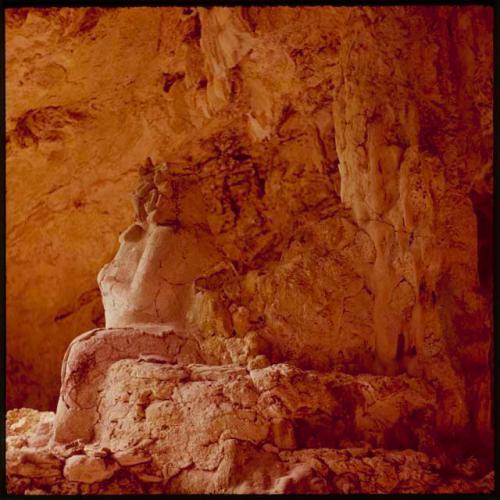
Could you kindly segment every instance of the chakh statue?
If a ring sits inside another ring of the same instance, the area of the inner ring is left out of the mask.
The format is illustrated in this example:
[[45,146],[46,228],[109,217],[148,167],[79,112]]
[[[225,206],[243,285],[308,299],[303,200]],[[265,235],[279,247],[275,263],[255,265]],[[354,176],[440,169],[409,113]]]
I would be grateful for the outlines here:
[[[68,349],[63,363],[62,374],[62,388],[58,406],[55,439],[59,442],[67,442],[77,439],[92,440],[96,416],[98,387],[105,377],[107,367],[120,359],[150,356],[163,357],[168,362],[199,362],[203,359],[196,342],[195,330],[187,319],[195,294],[194,281],[220,265],[221,255],[206,236],[180,229],[172,225],[159,225],[154,221],[155,209],[144,214],[144,207],[137,205],[139,211],[137,220],[121,234],[119,250],[112,261],[103,267],[98,276],[98,280],[104,304],[106,328],[92,331],[75,339]],[[148,159],[147,168],[152,169],[152,164]],[[137,204],[142,201],[139,194]]]

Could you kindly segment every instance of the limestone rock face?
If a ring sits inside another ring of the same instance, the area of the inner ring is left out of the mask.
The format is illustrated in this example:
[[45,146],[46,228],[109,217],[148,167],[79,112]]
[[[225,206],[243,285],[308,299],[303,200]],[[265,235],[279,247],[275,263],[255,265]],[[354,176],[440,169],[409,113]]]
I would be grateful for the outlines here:
[[[122,194],[130,191],[134,164],[140,162],[133,201],[135,220],[120,236],[118,252],[97,274],[106,324],[74,339],[62,360],[61,387],[56,414],[15,409],[8,425],[8,472],[11,490],[20,493],[325,493],[484,492],[493,489],[491,404],[492,198],[492,11],[486,7],[205,8],[44,10],[12,11],[9,18],[8,51],[11,67],[47,64],[82,60],[83,66],[61,86],[65,104],[32,110],[10,122],[8,163],[51,158],[66,165],[68,158],[42,148],[45,143],[60,149],[68,131],[76,132],[70,147],[79,148],[103,127],[103,137],[81,152],[81,174],[86,182],[108,186],[109,192],[90,189],[96,205],[113,213],[113,236],[128,222]],[[33,63],[15,59],[28,42],[24,30],[36,29],[44,51],[55,43],[66,56],[45,52]],[[94,240],[80,252],[94,252],[87,271],[89,279],[109,257],[114,247],[98,241]],[[54,191],[60,198],[54,213],[66,214],[72,183]],[[12,196],[13,220],[30,211]],[[10,333],[13,360],[24,344]],[[24,248],[10,228],[12,255]],[[12,75],[8,99],[15,100],[19,85]],[[9,285],[11,301],[21,293],[22,285]],[[102,69],[98,76],[82,78],[82,72]],[[85,170],[87,155],[100,166]],[[45,332],[56,332],[60,323],[51,321]],[[89,50],[101,47],[101,55],[92,60]],[[29,241],[29,216],[22,237]],[[75,95],[74,78],[84,83]],[[66,124],[54,132],[47,123]],[[64,259],[82,265],[64,250]],[[9,182],[19,182],[12,168]],[[40,102],[53,101],[35,93]]]
[[166,359],[125,359],[113,363],[104,380],[93,388],[96,397],[95,410],[99,417],[93,426],[96,434],[89,441],[75,425],[65,444],[40,444],[31,448],[17,439],[16,430],[23,426],[23,437],[29,437],[31,446],[40,431],[35,425],[37,411],[10,413],[12,423],[8,427],[8,471],[13,492],[48,491],[52,493],[159,493],[332,493],[477,492],[492,489],[493,474],[487,475],[478,462],[471,459],[449,464],[421,450],[435,450],[436,395],[431,386],[407,375],[392,377],[303,371],[284,364],[253,370],[231,365],[217,367],[197,364],[172,365]]
[[[491,199],[491,172],[489,168],[492,150],[491,113],[489,109],[490,45],[479,46],[491,23],[488,11],[466,11],[442,8],[434,10],[409,9],[407,18],[399,18],[397,9],[387,16],[378,10],[354,10],[344,36],[353,44],[341,44],[333,107],[336,141],[341,177],[341,199],[350,208],[359,226],[365,229],[376,247],[375,263],[366,276],[374,295],[373,322],[376,357],[387,371],[414,350],[423,376],[442,385],[445,391],[442,408],[448,408],[446,425],[462,427],[467,424],[467,402],[473,397],[465,387],[491,387],[487,357],[491,347],[491,290],[479,274],[478,261],[489,256],[477,252],[481,221],[475,217],[475,198]],[[476,428],[483,428],[488,418],[480,406],[471,405]],[[467,348],[473,345],[484,355],[481,369],[471,358]],[[469,79],[472,53],[478,77]],[[399,35],[418,32],[424,38]],[[423,39],[431,51],[423,52]],[[483,434],[484,443],[487,447],[490,439]]]
[[59,367],[68,343],[81,332],[103,325],[103,306],[94,276],[118,249],[116,234],[127,226],[133,212],[128,199],[137,178],[136,163],[154,153],[162,128],[158,119],[165,104],[160,61],[164,50],[158,51],[158,35],[163,32],[163,43],[169,45],[167,33],[174,33],[170,26],[180,15],[180,9],[110,9],[10,9],[6,11],[6,161],[7,251],[8,407],[25,405],[46,409],[54,407],[59,389]]

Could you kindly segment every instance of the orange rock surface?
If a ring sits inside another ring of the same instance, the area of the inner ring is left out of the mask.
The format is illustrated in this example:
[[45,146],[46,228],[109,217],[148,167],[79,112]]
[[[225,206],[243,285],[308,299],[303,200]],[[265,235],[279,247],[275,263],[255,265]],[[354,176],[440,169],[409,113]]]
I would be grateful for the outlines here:
[[[493,489],[491,397],[492,285],[492,9],[485,7],[215,7],[211,8],[56,9],[10,10],[7,15],[8,392],[10,405],[54,409],[59,394],[56,414],[14,409],[8,416],[8,478],[15,493],[294,493],[484,492]],[[127,199],[135,184],[134,219]]]

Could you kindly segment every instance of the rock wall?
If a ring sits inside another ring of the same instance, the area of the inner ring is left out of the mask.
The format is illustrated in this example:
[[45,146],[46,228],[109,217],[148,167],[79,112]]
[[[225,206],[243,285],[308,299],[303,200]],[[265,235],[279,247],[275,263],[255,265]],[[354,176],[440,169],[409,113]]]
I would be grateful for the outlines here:
[[[146,163],[141,170],[141,183],[136,193],[136,224],[123,234],[121,251],[99,276],[110,327],[124,327],[133,323],[178,321],[196,333],[203,352],[211,363],[290,362],[302,368],[391,375],[406,373],[429,380],[441,392],[438,431],[473,441],[479,436],[483,453],[491,454],[491,284],[477,264],[492,257],[484,250],[492,244],[488,218],[476,215],[491,203],[491,12],[487,9],[413,8],[325,10],[318,30],[297,39],[292,35],[316,10],[278,10],[292,18],[270,32],[256,27],[264,12],[217,9],[200,12],[200,39],[188,49],[201,60],[207,85],[200,90],[181,44],[182,63],[174,69],[179,78],[170,86],[206,110],[208,125],[197,127],[193,117],[191,134],[159,164]],[[269,52],[279,55],[283,67],[278,81]],[[314,88],[314,108],[303,107]],[[263,9],[269,19],[276,9]],[[264,101],[270,104],[259,114]]]
[[7,237],[7,388],[8,407],[30,406],[42,409],[54,409],[60,385],[60,366],[67,344],[81,332],[104,323],[104,314],[96,277],[99,270],[118,249],[117,234],[125,228],[134,214],[129,198],[137,180],[137,164],[149,155],[157,160],[169,148],[165,110],[168,106],[164,89],[163,67],[168,56],[168,47],[181,35],[175,27],[181,16],[181,9],[7,9],[6,21]]
[[[376,248],[375,263],[366,276],[374,295],[373,323],[376,358],[386,371],[403,362],[412,371],[443,386],[443,427],[465,427],[470,416],[482,435],[484,447],[491,447],[491,439],[485,431],[491,424],[490,354],[491,350],[491,283],[480,270],[479,263],[484,260],[491,266],[491,257],[478,243],[491,228],[491,217],[487,222],[476,216],[483,204],[491,206],[492,115],[491,110],[491,12],[487,9],[445,9],[353,9],[340,51],[333,110],[336,142],[340,163],[342,201],[353,210],[354,218],[370,237]],[[490,231],[484,244],[492,248]]]
[[[98,420],[94,425],[96,435],[89,440],[86,436],[63,444],[50,443],[55,424],[52,413],[25,409],[9,411],[7,423],[7,471],[10,492],[14,494],[227,493],[476,493],[492,491],[495,476],[474,457],[464,460],[456,456],[447,461],[419,450],[432,452],[435,421],[430,410],[436,406],[437,394],[424,381],[405,375],[395,377],[308,372],[283,364],[251,370],[236,366],[210,366],[198,364],[172,364],[168,355],[144,357],[140,360],[124,359],[112,363],[99,389]],[[78,392],[82,406],[91,402],[83,391]],[[93,332],[104,341],[107,331]],[[98,365],[83,384],[95,376]],[[67,368],[74,369],[75,355]],[[112,331],[111,336],[117,338],[120,331]],[[130,332],[141,338],[143,332]],[[92,334],[84,340],[92,342]]]
[[[122,234],[120,250],[99,275],[108,329],[146,323],[171,323],[178,331],[190,331],[207,365],[237,364],[252,370],[286,362],[298,369],[389,377],[406,376],[423,379],[436,394],[435,431],[445,448],[456,443],[484,457],[491,453],[491,312],[492,10],[484,7],[299,8],[251,8],[71,10],[14,11],[8,16],[8,99],[18,106],[9,111],[8,175],[9,327],[10,374],[21,360],[34,367],[16,372],[37,380],[32,387],[47,387],[47,400],[19,393],[13,404],[47,405],[58,389],[56,370],[70,338],[88,328],[93,309],[98,317],[98,294],[77,298],[115,248],[113,240],[128,216],[124,194],[132,188],[135,163],[141,162],[135,199],[135,223]],[[40,256],[52,263],[30,270],[34,249],[52,245],[53,250]],[[20,164],[42,180],[23,184]],[[33,112],[19,95],[33,85]],[[45,49],[32,62],[31,40]],[[61,79],[66,82],[54,96],[49,93]],[[74,278],[76,265],[81,267],[82,282]],[[29,79],[25,68],[38,68]],[[110,215],[97,217],[99,207]]]

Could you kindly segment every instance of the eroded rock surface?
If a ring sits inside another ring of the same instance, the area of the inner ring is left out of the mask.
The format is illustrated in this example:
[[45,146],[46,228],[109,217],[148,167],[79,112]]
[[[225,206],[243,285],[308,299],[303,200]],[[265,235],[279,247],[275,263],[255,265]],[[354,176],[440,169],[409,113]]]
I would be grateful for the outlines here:
[[442,458],[430,457],[424,450],[435,450],[435,444],[428,440],[435,434],[436,395],[430,386],[406,375],[391,377],[364,375],[329,374],[302,370],[281,364],[254,370],[231,365],[217,367],[197,364],[175,365],[159,358],[154,361],[124,359],[113,364],[101,384],[95,386],[98,421],[94,424],[95,434],[91,440],[77,439],[78,430],[75,426],[73,439],[65,444],[46,443],[54,414],[40,414],[32,409],[11,411],[8,426],[8,471],[12,491],[18,493],[40,490],[52,493],[107,493],[116,492],[139,493],[224,493],[333,493],[450,492],[459,486],[463,492],[485,491],[492,488],[493,477],[477,461],[457,458],[453,465]]
[[[98,274],[107,325],[74,339],[62,364],[62,384],[56,416],[23,410],[10,413],[8,471],[12,491],[61,493],[164,492],[190,493],[483,492],[492,490],[491,351],[491,196],[492,122],[491,118],[492,12],[484,7],[299,8],[215,8],[135,10],[143,22],[164,11],[155,48],[162,63],[162,105],[152,112],[153,96],[143,95],[145,124],[161,137],[161,145],[143,155],[134,199],[135,221],[121,236],[119,252]],[[65,9],[48,12],[53,19],[67,19]],[[107,11],[103,16],[124,16],[122,9]],[[14,28],[25,21],[12,16]]]

